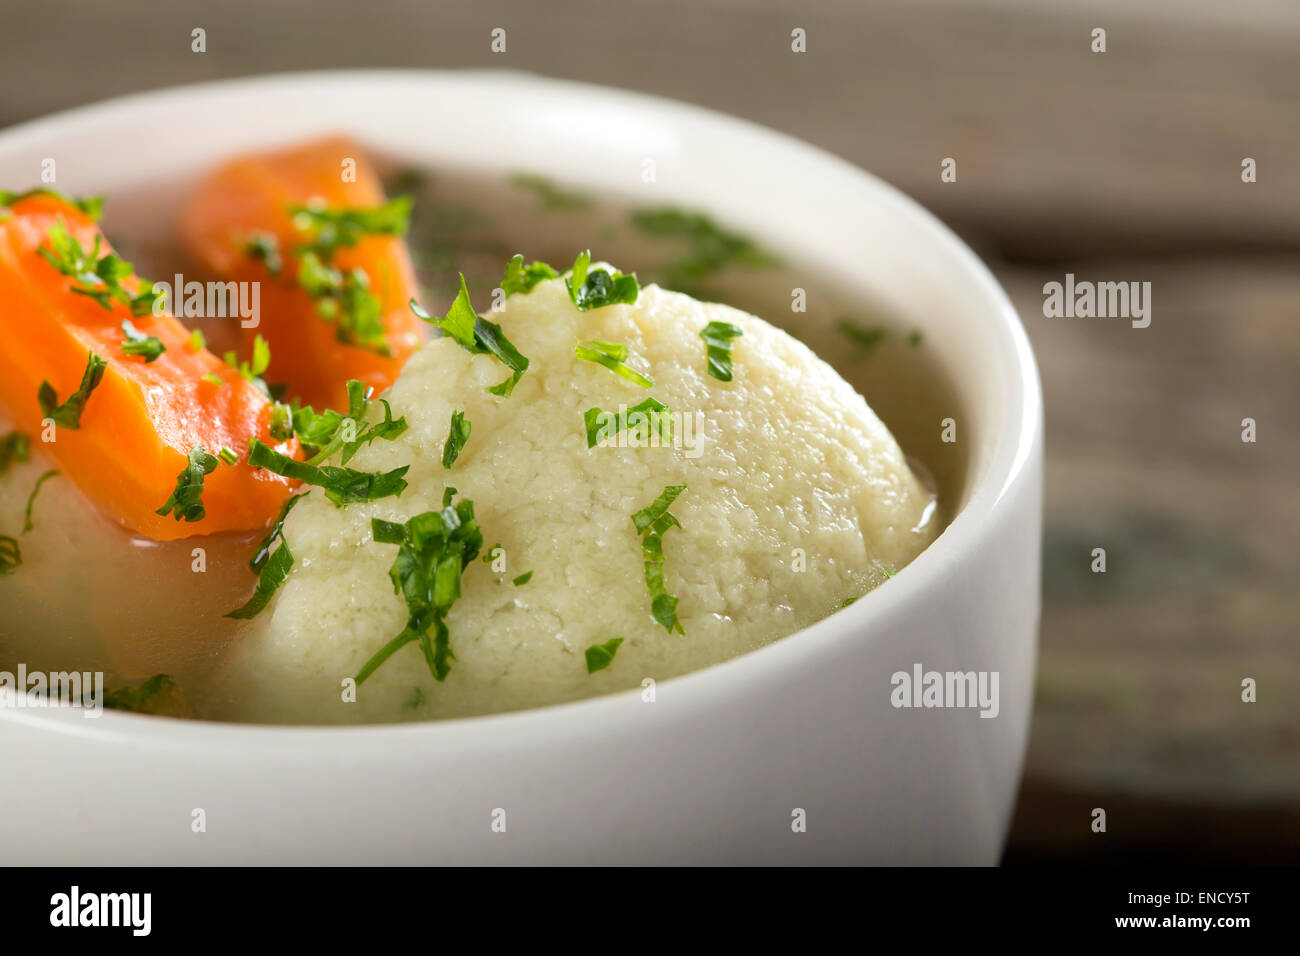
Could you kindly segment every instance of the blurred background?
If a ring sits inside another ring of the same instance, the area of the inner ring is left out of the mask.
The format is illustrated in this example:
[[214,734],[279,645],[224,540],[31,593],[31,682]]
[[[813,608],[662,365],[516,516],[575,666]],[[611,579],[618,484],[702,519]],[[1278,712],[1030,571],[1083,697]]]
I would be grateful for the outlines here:
[[[915,0],[895,3],[842,0],[658,0],[648,3],[367,0],[172,2],[6,1],[0,39],[0,126],[124,93],[233,76],[305,69],[384,66],[515,69],[650,92],[726,111],[787,132],[846,158],[900,187],[938,214],[987,260],[1019,308],[1041,364],[1047,413],[1047,481],[1042,642],[1036,707],[1025,778],[1004,862],[1169,861],[1300,862],[1300,481],[1300,56],[1300,4],[1287,0],[1093,0]],[[1140,332],[1125,322],[1043,318],[1043,284],[1069,272],[1081,279],[1151,281],[1153,324]],[[489,31],[507,29],[507,53],[489,53]],[[1109,813],[1105,837],[1089,831],[1094,806]],[[793,28],[807,30],[807,53],[789,55]],[[940,183],[939,163],[955,157],[959,181]],[[1091,574],[1091,550],[1106,548],[1108,573]],[[207,30],[207,53],[190,52],[190,30]],[[1241,419],[1258,421],[1258,442],[1241,442]],[[1258,703],[1241,703],[1241,681],[1258,681]],[[1092,53],[1092,29],[1106,29],[1106,53]],[[1256,160],[1258,182],[1242,183],[1245,157]]]

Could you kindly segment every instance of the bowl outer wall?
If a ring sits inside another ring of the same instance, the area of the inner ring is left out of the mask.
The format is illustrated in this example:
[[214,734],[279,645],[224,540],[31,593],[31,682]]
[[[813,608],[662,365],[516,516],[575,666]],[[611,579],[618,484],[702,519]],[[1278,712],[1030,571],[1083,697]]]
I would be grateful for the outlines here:
[[[969,249],[911,199],[849,164],[770,130],[683,104],[596,87],[511,74],[368,71],[256,78],[143,94],[63,113],[0,133],[0,183],[18,188],[36,179],[43,157],[57,157],[60,188],[76,194],[189,179],[226,154],[342,128],[400,158],[501,172],[527,168],[562,180],[705,209],[730,226],[761,236],[779,254],[815,255],[922,329],[963,396],[958,435],[974,445],[965,507],[937,541],[884,588],[790,639],[657,686],[654,704],[631,692],[533,711],[428,724],[358,728],[267,728],[70,711],[0,708],[0,748],[10,772],[0,778],[0,841],[10,862],[72,863],[299,862],[309,863],[762,862],[994,863],[998,859],[1014,802],[1028,729],[1040,601],[1042,425],[1039,379],[1022,327],[997,283]],[[917,663],[929,670],[996,671],[1000,676],[1000,714],[986,720],[973,710],[896,709],[890,704],[890,676]],[[592,115],[619,115],[620,137],[598,136]],[[807,832],[792,832],[795,809],[806,811]],[[202,808],[207,832],[192,832],[193,811]],[[144,128],[159,131],[155,141],[120,133]],[[506,833],[491,828],[496,810],[505,810]],[[654,160],[655,182],[641,182],[646,160]]]

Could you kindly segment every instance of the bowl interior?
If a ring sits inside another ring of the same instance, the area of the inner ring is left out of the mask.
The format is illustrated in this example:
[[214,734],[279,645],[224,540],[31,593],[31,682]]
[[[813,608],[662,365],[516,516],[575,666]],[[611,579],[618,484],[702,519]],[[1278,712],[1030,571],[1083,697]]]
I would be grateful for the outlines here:
[[[110,214],[152,216],[175,205],[186,185],[224,156],[332,132],[346,132],[399,163],[504,176],[521,168],[599,192],[699,209],[792,260],[814,260],[837,281],[919,330],[951,384],[957,400],[951,413],[964,454],[956,515],[943,535],[893,583],[831,619],[853,616],[859,630],[872,618],[871,605],[905,597],[904,591],[941,586],[945,553],[977,546],[981,524],[1022,465],[1038,431],[1038,380],[1024,334],[1006,297],[976,257],[928,213],[889,186],[836,158],[766,129],[697,108],[613,90],[509,74],[379,71],[296,75],[219,83],[135,96],[54,116],[0,134],[0,184],[19,189],[36,182],[44,159],[57,159],[57,188],[69,193],[127,193],[141,205]],[[724,680],[727,668],[764,666],[762,660],[799,652],[799,642],[787,640],[679,680]],[[592,117],[617,117],[617,135]],[[558,708],[600,707],[601,698]],[[147,140],[122,131],[150,129]],[[512,720],[523,714],[471,720]],[[133,718],[110,713],[108,722]]]

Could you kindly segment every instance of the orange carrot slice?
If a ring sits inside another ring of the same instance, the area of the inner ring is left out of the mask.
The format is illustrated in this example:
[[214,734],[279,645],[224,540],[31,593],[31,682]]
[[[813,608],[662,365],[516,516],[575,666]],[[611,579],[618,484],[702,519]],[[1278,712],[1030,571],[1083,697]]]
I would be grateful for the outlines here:
[[[34,438],[48,432],[41,424],[50,408],[37,397],[46,381],[61,404],[79,389],[92,352],[106,362],[101,377],[78,416],[56,414],[52,442],[41,446],[57,461],[59,469],[110,517],[129,529],[159,541],[221,531],[259,529],[274,517],[291,488],[285,479],[246,464],[248,445],[254,437],[294,454],[296,441],[278,443],[268,433],[273,404],[257,387],[204,348],[195,348],[183,324],[170,314],[133,316],[128,305],[110,300],[108,308],[72,288],[95,288],[63,273],[46,258],[52,250],[50,234],[61,227],[87,251],[99,238],[101,256],[111,251],[95,224],[76,206],[47,193],[14,202],[9,219],[0,221],[0,403],[16,427]],[[240,457],[237,465],[223,463],[205,477],[201,499],[205,516],[190,522],[155,513],[169,498],[196,445],[216,456],[224,447]],[[126,319],[141,338],[154,337],[166,348],[151,361],[146,354],[124,354]],[[128,275],[120,284],[133,295],[139,291],[140,280]]]
[[[311,238],[291,208],[320,202],[328,209],[369,209],[386,201],[379,179],[354,142],[344,138],[330,138],[274,152],[241,157],[223,165],[208,176],[181,214],[180,233],[192,256],[213,275],[226,281],[261,281],[259,326],[242,330],[245,352],[258,332],[269,342],[273,358],[266,380],[289,385],[288,393],[318,408],[347,408],[346,381],[356,378],[380,393],[393,382],[405,363],[423,341],[423,325],[409,310],[408,301],[419,294],[405,241],[394,235],[365,235],[354,245],[338,248],[329,264],[343,274],[360,269],[368,279],[370,292],[378,297],[384,351],[340,340],[340,323],[321,317],[319,298],[314,298],[299,284],[300,257],[295,249]],[[250,240],[258,236],[272,236],[282,264],[277,275],[248,251]]]

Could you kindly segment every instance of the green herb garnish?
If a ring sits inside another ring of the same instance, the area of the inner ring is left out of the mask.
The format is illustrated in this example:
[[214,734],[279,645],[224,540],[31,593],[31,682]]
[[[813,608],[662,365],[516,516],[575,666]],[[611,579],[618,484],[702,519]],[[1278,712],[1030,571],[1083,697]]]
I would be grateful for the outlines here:
[[699,334],[706,344],[708,374],[721,381],[728,382],[732,380],[733,376],[731,340],[742,335],[743,331],[736,326],[726,322],[712,321]]
[[200,351],[206,349],[207,345],[205,336],[200,329],[193,329],[190,334],[188,343],[190,348],[194,351]]
[[363,237],[377,235],[404,236],[408,230],[413,199],[409,196],[400,196],[373,207],[331,207],[318,199],[303,205],[290,205],[289,210],[293,216],[295,228],[309,236],[306,247],[327,261],[338,248],[355,246]]
[[663,443],[671,442],[673,417],[667,406],[653,398],[649,397],[636,405],[616,412],[605,411],[596,407],[584,411],[584,422],[587,440],[587,448],[591,448],[625,430],[631,431],[638,443],[649,443],[651,436],[658,435]]
[[924,342],[924,334],[919,330],[911,330],[906,337],[906,343],[912,347],[918,347]]
[[505,335],[500,326],[482,318],[474,312],[463,274],[461,274],[459,292],[445,316],[440,318],[429,315],[413,298],[408,304],[416,316],[436,326],[472,354],[491,354],[512,371],[511,377],[487,390],[507,398],[529,365],[529,360],[518,351]]
[[277,237],[272,234],[264,232],[254,232],[247,240],[245,244],[245,250],[249,257],[264,263],[269,273],[273,275],[278,275],[282,272],[283,263]]
[[91,249],[86,251],[68,231],[61,216],[47,231],[48,246],[39,247],[37,253],[62,274],[71,277],[74,281],[70,291],[93,299],[106,310],[111,310],[115,301],[128,306],[132,315],[139,316],[151,313],[156,299],[163,295],[163,291],[154,291],[152,283],[140,281],[146,291],[133,295],[122,284],[122,280],[133,276],[133,266],[111,252],[100,257],[101,237],[96,235]]
[[214,372],[209,372],[202,375],[202,380],[211,384],[219,386],[226,384],[225,380],[218,374]]
[[232,449],[223,446],[218,452],[217,456],[220,461],[228,465],[235,465],[238,461],[238,455]]
[[474,516],[473,502],[463,500],[453,507],[451,502],[456,490],[449,487],[444,493],[442,510],[425,512],[402,524],[372,518],[372,536],[377,543],[398,544],[398,553],[389,572],[396,593],[404,599],[408,613],[408,621],[402,631],[375,654],[355,677],[358,686],[394,653],[408,643],[418,642],[430,671],[438,682],[444,680],[450,669],[450,661],[455,659],[445,618],[448,611],[461,594],[460,584],[463,571],[478,554],[482,544],[482,535]]
[[545,177],[530,173],[517,173],[510,176],[509,181],[511,185],[531,191],[537,196],[543,209],[554,211],[583,209],[591,205],[591,199],[586,195],[561,188]]
[[80,387],[62,403],[58,402],[57,394],[48,381],[43,381],[38,391],[38,399],[43,417],[54,421],[57,425],[74,430],[80,429],[80,420],[89,397],[102,379],[108,362],[93,352],[89,352]]
[[626,345],[598,340],[592,340],[586,343],[576,343],[574,349],[578,358],[597,363],[636,384],[648,388],[653,386],[653,381],[624,363],[630,351]]
[[121,688],[104,693],[103,708],[130,712],[155,713],[167,703],[166,698],[176,690],[173,679],[167,674],[156,674],[135,688]]
[[637,532],[641,536],[645,581],[651,597],[651,615],[670,633],[685,634],[676,614],[678,598],[667,593],[663,578],[664,557],[662,547],[662,536],[672,527],[681,527],[679,521],[668,510],[669,506],[686,489],[685,485],[665,486],[660,496],[649,506],[633,514],[632,519]]
[[36,196],[44,195],[53,197],[75,207],[93,221],[98,221],[101,216],[105,198],[101,196],[77,197],[69,197],[57,191],[42,187],[38,187],[20,193],[0,189],[0,208],[6,209],[25,199]]
[[528,293],[542,281],[558,278],[559,274],[552,266],[540,261],[535,261],[529,265],[524,266],[524,258],[520,253],[511,258],[507,264],[501,287],[506,297],[518,293]]
[[[378,401],[384,406],[384,421],[367,425],[364,420],[371,405],[369,397],[373,391],[358,380],[349,380],[346,386],[349,399],[349,408],[346,414],[329,409],[317,414],[311,406],[293,408],[290,413],[291,428],[309,452],[308,464],[316,465],[321,463],[336,453],[340,453],[342,464],[346,464],[362,446],[371,444],[376,439],[394,440],[408,428],[405,417],[393,419],[390,405],[384,398]],[[276,407],[272,414],[272,425],[284,430],[283,414]],[[352,423],[353,439],[347,440],[348,422]]]
[[683,240],[686,244],[685,252],[665,265],[662,270],[665,286],[682,291],[699,291],[705,279],[731,266],[757,268],[778,265],[780,260],[761,249],[748,238],[721,228],[707,216],[671,207],[655,207],[635,210],[630,218],[635,227],[650,235]]
[[838,320],[835,326],[837,330],[856,345],[863,356],[868,355],[876,349],[885,339],[887,334],[884,328],[866,326],[846,317]]
[[218,465],[218,458],[208,452],[201,446],[195,446],[189,452],[187,465],[178,475],[174,491],[164,504],[154,513],[165,516],[170,513],[176,521],[196,522],[202,520],[206,512],[201,500],[205,476],[212,473]]
[[444,468],[450,469],[471,435],[471,423],[464,419],[464,413],[459,410],[455,410],[451,413],[449,434],[443,449],[442,462]]
[[323,488],[328,499],[339,508],[347,504],[376,500],[400,495],[408,485],[403,476],[410,466],[403,466],[385,473],[368,473],[342,467],[311,464],[297,461],[275,451],[256,438],[249,445],[249,463],[255,467],[264,468],[277,474]]
[[531,578],[534,572],[529,570],[512,579],[512,584],[517,587],[526,584]]
[[122,352],[127,355],[145,356],[145,364],[150,364],[166,351],[166,347],[158,337],[147,335],[140,331],[128,320],[123,320],[121,326],[126,338],[122,346]]
[[337,325],[336,339],[342,343],[366,349],[388,357],[391,353],[383,321],[382,300],[370,290],[370,278],[363,269],[354,268],[345,273],[325,263],[316,252],[304,251],[299,256],[298,283],[316,303],[317,315]]
[[584,251],[576,259],[570,275],[565,281],[571,299],[579,311],[588,311],[616,304],[631,304],[636,302],[639,294],[639,285],[635,275],[626,275],[616,271],[611,273],[604,269],[590,270],[590,251]]
[[38,493],[43,483],[48,479],[61,473],[56,470],[49,470],[41,475],[37,480],[26,502],[24,526],[22,533],[25,534],[33,529],[32,516],[33,507]]
[[21,552],[19,544],[16,538],[5,535],[0,535],[0,575],[10,573],[22,564]]
[[269,345],[258,333],[254,340],[251,359],[246,361],[239,360],[235,351],[229,351],[224,354],[223,361],[228,365],[237,369],[242,377],[261,391],[269,396],[269,388],[261,377],[269,367],[271,359],[271,353]]
[[606,642],[590,646],[585,651],[586,666],[589,674],[604,669],[610,665],[619,647],[623,642],[624,638],[612,638]]
[[283,527],[288,515],[295,506],[299,500],[309,495],[310,491],[300,494],[295,494],[287,498],[271,528],[265,538],[260,541],[249,564],[250,569],[255,573],[259,573],[268,560],[273,545],[283,537]]
[[267,605],[277,589],[286,580],[294,562],[294,558],[286,541],[281,537],[279,546],[260,567],[259,579],[254,593],[245,604],[225,616],[236,619],[250,619],[260,613]]
[[0,477],[8,472],[14,462],[25,462],[29,460],[30,438],[26,435],[17,431],[13,431],[0,438]]

